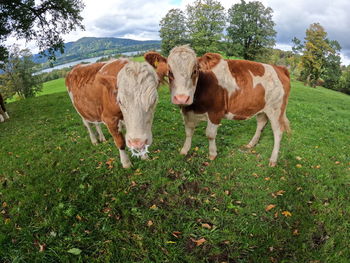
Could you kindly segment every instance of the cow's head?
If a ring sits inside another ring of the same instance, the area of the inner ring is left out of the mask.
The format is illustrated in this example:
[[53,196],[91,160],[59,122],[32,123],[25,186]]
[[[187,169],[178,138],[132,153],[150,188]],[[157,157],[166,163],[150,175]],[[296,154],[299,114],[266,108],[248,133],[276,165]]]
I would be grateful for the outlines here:
[[154,113],[158,97],[157,90],[159,83],[159,79],[154,69],[146,62],[139,63],[130,61],[121,69],[117,77],[117,82],[118,90],[117,101],[122,112],[126,129],[125,139],[127,147],[131,149],[133,155],[141,156],[147,153],[147,148],[152,144],[152,125]]
[[178,105],[192,105],[199,75],[199,70],[209,70],[221,60],[221,55],[213,53],[208,53],[198,58],[196,57],[196,53],[191,49],[189,45],[184,45],[173,48],[170,52],[168,58],[165,58],[156,52],[149,52],[144,55],[146,61],[156,68],[158,75],[162,78],[168,76],[171,93],[171,102]]

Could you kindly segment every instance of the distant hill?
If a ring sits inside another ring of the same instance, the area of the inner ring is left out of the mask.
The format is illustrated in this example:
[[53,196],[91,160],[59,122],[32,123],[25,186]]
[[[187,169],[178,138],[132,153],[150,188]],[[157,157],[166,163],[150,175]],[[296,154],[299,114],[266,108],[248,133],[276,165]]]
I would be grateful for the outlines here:
[[[82,59],[100,56],[105,56],[124,52],[137,51],[141,51],[153,49],[160,49],[161,42],[158,40],[154,40],[142,41],[129,39],[119,38],[111,38],[113,37],[105,38],[89,37],[85,37],[73,42],[65,43],[65,52],[62,54],[59,52],[56,53],[56,61],[52,64],[57,65],[62,64]],[[47,57],[37,54],[33,56],[33,61],[37,63],[48,63]]]

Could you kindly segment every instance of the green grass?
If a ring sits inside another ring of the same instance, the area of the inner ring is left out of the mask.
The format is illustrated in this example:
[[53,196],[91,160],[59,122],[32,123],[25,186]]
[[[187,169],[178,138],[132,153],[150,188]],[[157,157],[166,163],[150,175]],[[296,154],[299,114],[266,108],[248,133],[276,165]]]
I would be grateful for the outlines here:
[[62,92],[66,91],[65,82],[64,78],[60,78],[60,79],[53,80],[43,83],[43,90],[37,95],[40,96],[45,95]]
[[[109,134],[107,143],[94,146],[90,143],[87,132],[65,92],[42,96],[8,104],[10,120],[0,125],[0,206],[0,262],[255,262],[336,262],[349,262],[350,219],[350,111],[350,97],[330,90],[305,87],[300,82],[294,82],[288,108],[288,115],[293,131],[292,135],[283,137],[278,167],[272,169],[267,166],[273,143],[272,131],[268,125],[256,149],[247,151],[243,147],[255,133],[255,119],[244,121],[223,121],[217,135],[218,157],[214,162],[207,161],[208,147],[204,123],[197,127],[189,156],[185,157],[178,155],[185,136],[181,115],[178,108],[170,103],[168,88],[161,87],[153,128],[154,142],[150,149],[150,161],[133,160],[133,168],[126,170],[121,167],[117,150]],[[65,89],[63,79],[45,84],[44,94]],[[195,241],[203,238],[207,241],[197,247]],[[276,206],[269,211],[264,209],[271,204]]]

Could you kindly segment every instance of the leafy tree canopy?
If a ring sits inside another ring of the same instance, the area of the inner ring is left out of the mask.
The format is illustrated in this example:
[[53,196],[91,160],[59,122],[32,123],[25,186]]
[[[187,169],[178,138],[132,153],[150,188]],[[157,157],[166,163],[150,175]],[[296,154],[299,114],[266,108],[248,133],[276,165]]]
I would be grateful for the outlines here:
[[183,12],[179,9],[170,9],[166,15],[160,22],[160,36],[162,40],[161,49],[162,47],[162,53],[167,56],[172,48],[178,45],[184,44],[187,42],[186,37],[186,33],[185,16]]
[[241,0],[241,2],[232,6],[228,11],[228,21],[229,25],[227,29],[227,37],[230,41],[230,47],[236,55],[241,56],[245,59],[253,60],[262,55],[275,45],[275,40],[276,32],[274,29],[275,24],[272,19],[273,10],[269,7],[265,8],[263,4],[259,1],[247,2]]
[[222,39],[223,35],[222,33],[224,29],[226,20],[224,9],[220,2],[213,0],[196,0],[192,5],[188,5],[186,10],[187,18],[187,28],[189,32],[189,36],[192,48],[196,51],[199,56],[207,52],[218,52],[219,41]]
[[9,50],[8,54],[7,63],[1,63],[0,67],[4,72],[4,74],[1,74],[0,84],[1,88],[1,92],[5,95],[6,98],[11,97],[16,94],[22,98],[34,97],[36,93],[42,90],[42,84],[41,80],[39,76],[34,74],[34,68],[36,65],[32,60],[32,56],[31,52],[27,49],[21,50],[15,45]]
[[325,81],[327,88],[333,88],[334,90],[338,82],[341,75],[340,61],[340,57],[339,53],[341,48],[338,42],[327,39],[327,33],[319,23],[312,23],[306,31],[305,39],[303,45],[299,39],[294,38],[293,42],[295,45],[293,50],[297,51],[302,53],[301,62],[302,69],[300,77],[305,83],[315,87],[317,82],[322,76]]
[[24,39],[28,41],[34,40],[42,52],[47,49],[50,59],[54,58],[54,52],[58,50],[63,53],[64,49],[64,43],[61,35],[66,34],[78,28],[83,29],[81,12],[84,6],[81,0],[43,0],[39,1],[31,0],[1,0],[0,5],[0,60],[6,60],[8,51],[4,44],[8,37],[13,36],[19,39]]

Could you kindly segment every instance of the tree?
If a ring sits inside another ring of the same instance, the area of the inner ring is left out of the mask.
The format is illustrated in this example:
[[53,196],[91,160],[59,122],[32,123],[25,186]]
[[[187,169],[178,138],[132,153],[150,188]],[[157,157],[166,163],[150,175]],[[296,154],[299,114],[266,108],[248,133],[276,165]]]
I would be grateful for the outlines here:
[[346,69],[345,69],[340,80],[340,82],[338,86],[338,90],[342,92],[350,95],[350,68]]
[[272,19],[273,10],[269,7],[265,8],[263,4],[259,1],[249,2],[248,3],[243,0],[241,2],[232,6],[228,11],[228,21],[229,25],[227,29],[227,36],[231,49],[236,53],[235,55],[241,56],[245,59],[252,60],[257,59],[258,56],[262,56],[272,48],[275,44],[276,31],[274,29],[275,24]]
[[160,22],[160,36],[162,40],[161,48],[163,55],[167,56],[172,48],[178,45],[185,44],[186,42],[186,33],[185,16],[183,12],[179,9],[170,9],[166,15]]
[[223,35],[222,33],[225,25],[225,18],[224,7],[218,1],[212,0],[197,0],[191,5],[187,5],[186,11],[187,17],[187,21],[186,25],[189,32],[189,37],[191,45],[198,55],[202,55],[207,52],[219,52],[219,41],[222,39]]
[[40,78],[38,75],[34,75],[34,68],[36,65],[32,60],[32,55],[28,49],[20,50],[17,45],[13,47],[13,48],[9,50],[9,55],[5,63],[1,63],[0,67],[4,72],[1,78],[1,85],[6,97],[10,97],[17,93],[21,98],[26,98],[35,96],[36,93],[42,90],[42,83]]
[[43,0],[39,1],[29,0],[2,0],[0,4],[0,60],[4,60],[8,57],[7,53],[8,51],[4,43],[9,36],[14,36],[18,39],[24,39],[27,41],[35,40],[43,55],[46,49],[50,59],[54,58],[55,51],[60,51],[62,54],[64,50],[64,43],[61,35],[69,32],[78,28],[85,29],[81,23],[83,18],[80,13],[84,6],[81,0]]
[[321,75],[321,76],[324,81],[324,86],[325,88],[337,90],[342,75],[341,64],[341,58],[339,53],[341,49],[341,47],[339,43],[335,40],[331,41],[327,39],[328,40],[326,40],[330,47],[328,54],[326,54],[324,62],[324,69]]
[[300,77],[305,83],[314,87],[315,87],[317,82],[322,76],[328,78],[328,82],[327,84],[330,88],[330,86],[334,80],[333,74],[337,74],[335,77],[339,79],[340,75],[338,70],[340,70],[340,59],[339,52],[341,48],[338,42],[327,39],[327,33],[322,26],[318,23],[313,23],[306,31],[306,35],[305,39],[304,44],[301,44],[301,40],[293,43],[298,43],[297,49],[302,51],[301,63],[302,69]]

